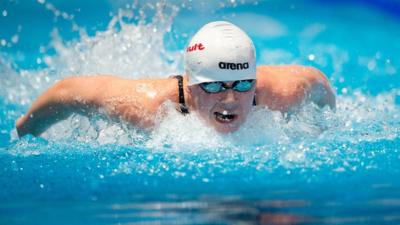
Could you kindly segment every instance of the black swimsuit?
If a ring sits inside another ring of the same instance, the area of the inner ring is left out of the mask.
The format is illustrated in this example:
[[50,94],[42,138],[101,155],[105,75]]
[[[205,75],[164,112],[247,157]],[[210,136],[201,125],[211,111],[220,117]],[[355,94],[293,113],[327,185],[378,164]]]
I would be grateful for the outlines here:
[[[183,77],[180,75],[176,75],[172,77],[175,78],[178,80],[178,86],[179,100],[179,104],[181,113],[185,115],[189,113],[188,107],[186,106],[185,101],[183,86]],[[253,102],[253,106],[257,105],[256,104],[256,97],[254,97]]]

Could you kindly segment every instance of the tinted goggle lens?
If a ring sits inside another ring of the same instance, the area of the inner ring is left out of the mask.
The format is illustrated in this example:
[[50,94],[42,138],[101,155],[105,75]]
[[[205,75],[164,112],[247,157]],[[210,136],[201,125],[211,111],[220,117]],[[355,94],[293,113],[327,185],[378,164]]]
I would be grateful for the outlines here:
[[253,86],[255,82],[254,78],[250,80],[242,80],[233,82],[232,86],[230,87],[223,82],[213,82],[201,83],[200,86],[205,92],[210,93],[218,93],[224,91],[228,89],[232,89],[239,92],[246,92],[250,90]]
[[235,81],[237,82],[235,86],[235,82],[232,86],[232,88],[236,91],[240,92],[244,92],[248,91],[253,87],[254,81],[255,80],[244,80],[240,81]]

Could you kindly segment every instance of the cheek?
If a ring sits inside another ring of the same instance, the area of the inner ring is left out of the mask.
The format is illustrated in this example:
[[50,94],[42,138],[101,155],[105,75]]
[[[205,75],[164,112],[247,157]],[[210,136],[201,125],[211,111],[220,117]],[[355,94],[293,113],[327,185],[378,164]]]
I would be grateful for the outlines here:
[[198,94],[196,98],[195,99],[195,104],[197,111],[201,112],[202,114],[209,111],[213,106],[213,102],[212,100],[207,97],[209,96],[203,96],[202,94]]
[[201,92],[198,95],[197,100],[199,104],[198,106],[204,108],[209,108],[216,100],[216,96],[212,96],[212,95]]
[[200,105],[200,110],[204,112],[208,112],[214,107],[215,103],[215,101],[211,99],[206,98],[202,98],[199,102],[200,103],[199,107]]
[[244,110],[245,111],[247,112],[250,111],[253,104],[254,96],[254,92],[241,96],[240,97],[240,104]]
[[248,104],[253,97],[251,94],[244,94],[239,97],[239,98],[242,104]]

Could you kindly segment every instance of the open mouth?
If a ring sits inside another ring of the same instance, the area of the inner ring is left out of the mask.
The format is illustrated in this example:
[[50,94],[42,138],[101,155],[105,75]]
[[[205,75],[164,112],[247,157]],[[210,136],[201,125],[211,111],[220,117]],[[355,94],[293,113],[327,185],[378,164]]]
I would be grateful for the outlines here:
[[221,123],[229,123],[233,121],[237,118],[237,115],[233,114],[230,114],[226,111],[221,112],[223,113],[218,112],[214,112],[214,115],[217,121]]

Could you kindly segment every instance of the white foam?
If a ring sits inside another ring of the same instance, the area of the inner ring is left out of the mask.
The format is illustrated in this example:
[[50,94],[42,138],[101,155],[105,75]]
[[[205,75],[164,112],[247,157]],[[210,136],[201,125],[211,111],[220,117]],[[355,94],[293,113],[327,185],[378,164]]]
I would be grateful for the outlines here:
[[[129,171],[136,169],[153,173],[166,170],[172,166],[203,167],[207,165],[219,165],[221,170],[235,170],[245,166],[254,167],[260,170],[269,170],[279,166],[307,168],[318,168],[323,165],[337,165],[337,170],[341,171],[351,168],[361,155],[355,153],[352,144],[385,140],[393,140],[399,137],[400,108],[395,101],[400,91],[395,89],[375,96],[370,96],[358,91],[346,91],[346,96],[338,95],[336,113],[326,108],[320,109],[314,105],[306,105],[288,118],[279,112],[274,112],[262,107],[254,108],[246,122],[238,131],[232,134],[222,135],[206,125],[193,113],[187,116],[182,116],[171,103],[165,103],[161,113],[154,129],[143,132],[122,122],[110,121],[107,117],[95,116],[88,118],[75,114],[51,127],[43,136],[50,140],[59,140],[106,144],[128,145],[144,147],[150,151],[167,153],[171,152],[199,156],[199,161],[191,161],[192,157],[176,159],[181,154],[170,155],[166,154],[165,158],[174,160],[169,166],[164,163],[153,165],[141,164],[134,160],[121,163],[120,171]],[[170,14],[165,14],[161,6],[155,6],[157,12],[151,22],[124,22],[129,13],[122,13],[113,17],[107,30],[97,32],[95,36],[88,36],[83,31],[80,39],[73,41],[64,41],[55,31],[53,35],[53,43],[56,55],[42,57],[48,68],[25,71],[17,71],[11,61],[7,61],[4,56],[0,57],[0,72],[6,77],[0,80],[0,96],[7,102],[27,107],[35,97],[56,81],[72,74],[113,74],[129,78],[156,77],[164,77],[170,74],[176,74],[182,62],[182,54],[178,51],[167,51],[162,38],[170,32],[176,9],[170,8]],[[315,44],[312,52],[315,56],[314,62],[320,65],[333,64],[335,81],[339,80],[345,63],[349,60],[347,51],[331,44]],[[46,148],[37,143],[28,143],[23,140],[15,147],[11,149],[24,154],[40,154],[40,151],[53,151],[52,147]],[[262,60],[267,60],[271,57],[278,59],[290,57],[290,60],[301,61],[289,52],[277,50],[273,56],[262,53]],[[304,33],[311,38],[320,32],[318,27]],[[143,87],[140,91],[146,92],[151,97],[156,95]],[[302,55],[309,55],[308,49],[301,48]],[[224,163],[229,163],[230,167],[222,168]]]

